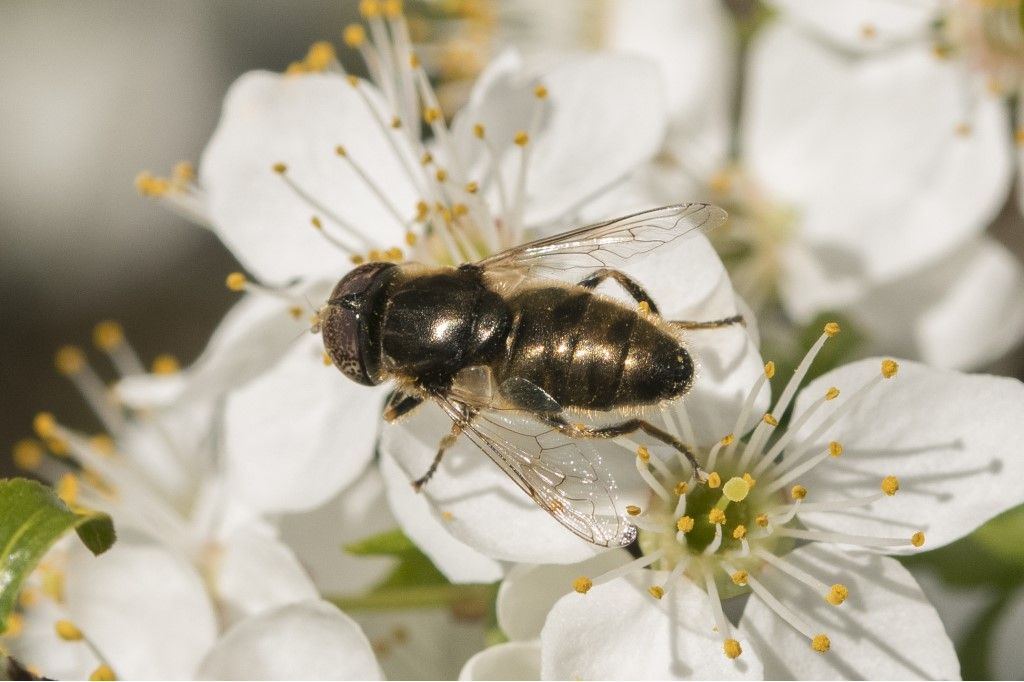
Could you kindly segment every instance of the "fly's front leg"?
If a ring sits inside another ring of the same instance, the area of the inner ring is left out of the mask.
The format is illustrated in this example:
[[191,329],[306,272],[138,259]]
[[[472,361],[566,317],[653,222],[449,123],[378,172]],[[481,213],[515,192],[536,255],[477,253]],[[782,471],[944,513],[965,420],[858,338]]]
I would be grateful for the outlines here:
[[699,330],[714,329],[739,324],[745,326],[746,322],[742,315],[737,315],[732,316],[715,320],[705,321],[669,321],[669,324],[677,328],[687,330]]
[[546,417],[548,423],[571,437],[577,438],[600,439],[609,439],[630,434],[638,431],[642,431],[665,444],[675,449],[686,458],[693,468],[698,480],[705,480],[706,476],[701,469],[691,448],[664,430],[645,420],[639,419],[630,419],[621,423],[602,427],[592,427],[582,424],[571,424],[560,416]]
[[450,432],[442,438],[439,444],[437,452],[430,466],[424,475],[412,482],[412,486],[416,492],[419,492],[422,488],[432,477],[439,466],[446,451],[454,445],[462,431],[462,425],[454,421]]
[[409,414],[421,405],[424,401],[423,397],[404,393],[400,391],[396,391],[390,397],[383,413],[383,417],[386,422],[391,423],[404,415]]
[[611,268],[600,268],[579,282],[579,286],[589,289],[594,289],[607,279],[613,279],[636,301],[650,313],[660,317],[660,313],[654,301],[642,286],[635,280],[625,273]]

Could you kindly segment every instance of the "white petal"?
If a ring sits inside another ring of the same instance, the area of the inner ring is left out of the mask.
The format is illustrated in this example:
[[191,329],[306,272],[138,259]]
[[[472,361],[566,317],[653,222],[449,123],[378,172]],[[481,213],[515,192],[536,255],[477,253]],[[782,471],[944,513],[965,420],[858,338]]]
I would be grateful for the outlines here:
[[963,642],[973,629],[979,618],[1000,596],[997,587],[991,584],[973,585],[954,585],[943,579],[936,570],[925,563],[911,567],[911,573],[928,600],[936,610],[950,639],[954,642]]
[[325,504],[304,513],[286,515],[280,522],[282,539],[295,551],[304,567],[311,575],[318,589],[324,594],[349,596],[363,593],[383,579],[395,565],[395,560],[389,557],[353,556],[344,551],[343,546],[394,528],[397,524],[390,512],[384,494],[384,481],[377,467],[371,466],[366,469],[362,477]]
[[518,564],[511,569],[500,586],[496,604],[497,618],[500,628],[510,639],[523,641],[538,638],[547,615],[553,605],[563,596],[572,592],[572,583],[575,578],[582,576],[594,577],[629,562],[633,557],[624,549],[612,549],[580,563],[568,565],[550,565]]
[[[225,316],[214,332],[200,357],[184,372],[167,376],[148,375],[126,378],[116,385],[117,396],[129,406],[139,408],[156,407],[220,396],[230,388],[236,387],[269,368],[298,339],[308,332],[308,322],[304,319],[297,320],[290,311],[294,304],[282,298],[260,294],[245,295]],[[334,283],[318,282],[297,291],[297,297],[319,302]]]
[[994,679],[1019,679],[1024,669],[1024,648],[1020,644],[1020,636],[1024,629],[1024,590],[1018,588],[1010,597],[994,627],[990,653],[988,657]]
[[[359,93],[338,74],[314,74],[299,77],[252,71],[238,79],[227,94],[220,123],[204,153],[200,169],[200,180],[208,196],[208,211],[217,233],[244,265],[259,277],[275,282],[318,274],[339,277],[350,267],[349,258],[310,226],[311,217],[318,214],[327,229],[361,252],[369,249],[368,242],[384,248],[400,243],[404,230],[365,183],[335,151],[338,144],[383,188],[402,216],[413,214],[417,198],[401,164]],[[271,167],[278,162],[288,165],[288,177],[326,208],[349,223],[358,233],[351,237],[325,213],[297,196]],[[373,87],[365,82],[358,86],[388,121],[391,116]]]
[[646,591],[650,585],[663,583],[668,574],[661,571],[642,571],[592,588],[586,595],[571,593],[555,604],[541,633],[543,679],[762,679],[762,667],[757,654],[745,639],[737,635],[743,649],[742,657],[731,661],[724,655],[722,638],[712,630],[716,624],[705,592],[684,577],[673,582],[663,600],[656,600]]
[[[501,579],[504,570],[500,563],[463,542],[448,529],[453,522],[441,520],[423,493],[418,494],[411,488],[409,475],[395,461],[396,454],[387,435],[397,427],[386,428],[381,444],[381,470],[384,478],[390,506],[403,531],[431,560],[440,571],[453,583],[489,583]],[[428,489],[438,483],[441,472],[427,485]],[[412,447],[417,447],[409,438],[402,438]],[[412,456],[424,453],[417,451]]]
[[369,643],[357,624],[334,606],[324,601],[306,601],[281,607],[238,623],[227,632],[204,660],[197,673],[197,679],[313,679],[378,680],[382,675]]
[[[528,73],[515,56],[503,56],[482,76],[467,106],[455,119],[453,132],[464,159],[482,159],[483,151],[480,142],[473,138],[473,124],[483,123],[502,160],[505,180],[510,192],[515,185],[522,150],[512,143],[516,130],[529,131],[535,105],[544,107],[539,129],[529,141],[530,153],[525,196],[525,223],[532,225],[555,220],[656,154],[664,136],[666,122],[665,105],[660,94],[662,90],[656,67],[645,59],[616,55],[589,55],[568,58],[556,67],[542,74]],[[548,88],[548,97],[541,101],[534,96],[534,87],[539,81]]]
[[193,566],[160,546],[135,543],[122,537],[106,554],[96,557],[83,548],[75,547],[69,553],[65,585],[66,603],[69,617],[94,643],[121,679],[191,679],[195,667],[215,641],[217,630],[216,617],[200,576]]
[[[785,21],[765,29],[754,43],[743,124],[743,144],[750,172],[772,199],[797,211],[796,240],[813,251],[821,276],[836,286],[847,283],[860,287],[893,279],[954,250],[966,239],[982,232],[1004,204],[1012,175],[1007,109],[1000,99],[971,90],[958,64],[935,58],[926,44],[859,58],[829,50]],[[817,308],[844,302],[841,297],[806,287],[804,278],[783,281],[783,294],[792,313],[805,318]]]
[[451,608],[419,608],[421,609],[371,612],[362,610],[355,616],[369,640],[373,642],[386,678],[392,680],[454,680],[464,664],[485,646],[485,619],[477,616],[462,617]]
[[996,360],[1016,345],[1024,335],[1024,270],[1015,256],[993,239],[983,237],[922,271],[875,289],[851,311],[859,327],[869,333],[874,347],[892,353],[920,358],[929,365],[960,369],[969,369]]
[[225,443],[228,483],[230,490],[255,509],[267,511],[303,511],[319,506],[357,478],[371,459],[378,428],[384,388],[373,389],[355,384],[322,362],[322,348],[317,339],[308,338],[293,347],[274,367],[229,396],[225,413]]
[[842,47],[857,50],[869,50],[889,48],[897,43],[927,40],[933,22],[937,19],[941,5],[939,0],[917,0],[913,2],[892,2],[888,0],[817,0],[813,3],[799,0],[769,0],[773,4],[802,26]]
[[[897,495],[879,500],[863,511],[800,513],[800,520],[815,527],[862,535],[907,537],[919,529],[926,531],[927,548],[937,548],[967,534],[998,513],[1024,502],[1024,489],[1016,483],[1024,476],[1024,459],[1016,455],[1024,450],[1024,385],[1017,379],[933,369],[901,360],[898,376],[884,382],[835,424],[809,452],[822,452],[830,439],[844,444],[842,457],[826,461],[799,480],[810,491],[806,501],[865,496],[879,492],[882,477],[896,475],[901,486]],[[858,387],[879,371],[879,359],[868,359],[843,366],[816,379],[797,398],[796,415],[831,386],[839,387],[843,393],[828,405],[840,406]],[[814,415],[802,433],[808,434],[829,410]]]
[[535,640],[528,642],[510,642],[488,647],[471,658],[465,665],[459,675],[459,680],[540,680],[541,662],[540,641]]
[[[613,49],[634,52],[653,59],[660,69],[667,89],[670,123],[667,147],[689,171],[705,178],[725,165],[731,139],[731,109],[736,68],[734,30],[725,7],[714,0],[693,0],[681,3],[670,0],[657,0],[640,3],[617,0],[610,4],[606,15],[604,44]],[[687,195],[677,195],[676,201]]]
[[827,583],[838,582],[849,587],[848,601],[836,608],[805,586],[770,567],[757,576],[773,595],[804,618],[815,634],[824,633],[831,639],[831,649],[823,654],[814,651],[806,638],[784,622],[757,597],[751,596],[745,607],[740,626],[764,660],[766,679],[959,679],[959,663],[952,645],[937,614],[908,571],[892,558],[866,553],[851,553],[816,545],[806,545],[786,555],[785,559]]
[[291,550],[275,537],[273,529],[264,524],[252,524],[235,530],[221,545],[216,558],[214,580],[216,592],[228,622],[233,622],[282,605],[317,598],[317,591],[310,578]]
[[[394,461],[396,474],[385,469],[392,509],[406,531],[436,563],[441,559],[439,542],[450,542],[449,534],[485,556],[500,560],[534,563],[572,563],[593,556],[596,548],[575,536],[551,517],[463,435],[447,453],[438,471],[417,497],[407,483],[423,474],[432,461],[441,437],[450,430],[450,421],[434,404],[425,404],[400,424],[385,427],[381,442],[381,451]],[[425,502],[430,502],[430,524],[424,521]],[[438,567],[448,575],[458,567],[444,568],[439,562]],[[422,523],[421,538],[413,534]]]

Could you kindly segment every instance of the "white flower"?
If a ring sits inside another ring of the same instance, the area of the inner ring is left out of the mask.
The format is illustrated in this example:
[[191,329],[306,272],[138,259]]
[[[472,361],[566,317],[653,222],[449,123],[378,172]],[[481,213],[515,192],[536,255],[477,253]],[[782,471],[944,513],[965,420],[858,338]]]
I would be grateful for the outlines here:
[[[51,550],[21,595],[18,632],[10,630],[3,635],[12,652],[47,675],[76,678],[110,675],[141,679],[159,677],[190,678],[200,673],[203,658],[214,655],[220,670],[250,655],[237,644],[239,638],[220,639],[228,626],[252,633],[275,627],[281,607],[295,606],[290,621],[298,636],[327,638],[348,655],[373,662],[373,653],[357,625],[330,604],[317,604],[317,590],[292,551],[278,539],[276,529],[245,498],[246,485],[238,485],[221,466],[217,393],[198,394],[160,410],[132,410],[115,400],[78,347],[66,346],[57,353],[57,368],[76,384],[109,433],[89,438],[42,412],[33,425],[50,452],[38,441],[24,440],[15,447],[15,462],[54,482],[58,493],[67,503],[109,512],[120,535],[115,547],[97,558],[75,543],[63,543]],[[181,383],[175,359],[162,355],[154,364],[154,374],[148,376],[118,325],[106,321],[96,327],[95,343],[144,394],[148,384]],[[376,667],[340,665],[332,658],[327,668],[308,667],[305,661],[288,661],[299,676],[314,676],[329,668],[329,675],[378,675]],[[313,482],[294,474],[279,487],[305,487]]]
[[[907,570],[884,554],[908,552],[921,545],[942,546],[969,533],[986,520],[1024,500],[1021,487],[1008,484],[1019,475],[1024,432],[1017,417],[1024,405],[1024,388],[1018,380],[929,369],[911,362],[865,360],[846,365],[813,381],[795,397],[795,388],[830,330],[823,335],[772,409],[743,440],[729,435],[698,455],[705,468],[718,474],[708,486],[695,487],[687,469],[650,457],[650,498],[635,510],[642,555],[637,560],[619,551],[601,558],[605,566],[515,568],[505,580],[499,599],[499,622],[515,641],[535,644],[482,652],[463,673],[468,676],[490,659],[513,658],[519,666],[539,657],[542,678],[596,677],[607,678],[957,678],[959,664],[936,612]],[[796,397],[788,428],[774,426]]]
[[[306,60],[320,69],[303,75],[247,74],[234,85],[226,100],[223,118],[202,159],[198,185],[161,186],[154,192],[175,206],[183,200],[202,201],[207,220],[247,267],[264,282],[302,281],[301,285],[274,288],[235,276],[228,284],[303,307],[303,295],[318,303],[352,263],[371,258],[400,259],[408,247],[412,258],[431,264],[451,264],[475,259],[539,233],[564,230],[581,214],[613,209],[615,193],[608,189],[658,150],[664,131],[664,110],[656,73],[644,60],[608,55],[573,56],[538,74],[513,53],[504,54],[483,73],[464,108],[447,127],[410,45],[402,18],[370,5],[367,19],[375,42],[369,43],[361,25],[346,29],[346,42],[363,53],[377,86],[342,74],[333,54],[320,45]],[[226,417],[228,457],[237,449],[248,463],[279,461],[283,452],[296,453],[297,468],[322,470],[326,482],[343,470],[358,473],[370,456],[382,392],[352,384],[320,364],[311,342],[297,344],[276,366],[232,395]],[[450,488],[504,490],[502,506],[472,494],[451,525],[451,509],[427,522],[422,512],[408,513],[420,502],[395,490],[390,497],[410,533],[443,536],[442,527],[476,530],[458,536],[497,557],[523,557],[512,537],[503,538],[506,550],[495,550],[485,538],[495,535],[491,520],[496,511],[511,506],[536,519],[545,530],[529,539],[533,525],[522,526],[524,538],[535,552],[542,537],[552,541],[545,555],[557,557],[568,543],[577,554],[590,551],[520,496],[507,500],[507,482],[492,464],[453,476],[446,465],[431,486],[430,500],[442,500]],[[686,261],[663,259],[636,273],[653,287],[656,300],[673,315],[705,320],[736,314],[735,300],[719,261],[707,244],[697,238]],[[704,370],[708,401],[694,398],[695,409],[710,410],[741,388],[720,385],[721,377],[751,375],[761,365],[743,329],[695,336],[695,353]],[[428,405],[410,422],[387,430],[385,448],[407,472],[396,485],[404,486],[429,463],[436,445],[424,431],[448,427],[448,420]],[[425,550],[457,580],[493,580],[501,573],[493,560],[451,561],[452,552],[425,542]],[[323,503],[339,485],[325,485],[303,496],[295,511]],[[482,461],[462,443],[450,459]],[[245,354],[259,334],[238,334],[240,353]],[[434,135],[429,146],[418,135],[421,115]],[[272,497],[274,479],[266,479],[267,487],[254,500]],[[601,209],[586,206],[600,194]]]
[[[869,334],[873,348],[920,358],[935,366],[974,367],[999,357],[1024,335],[1024,273],[1007,249],[982,234],[1007,199],[1012,173],[1010,129],[1005,102],[981,88],[967,89],[961,63],[936,57],[928,41],[904,42],[870,54],[850,54],[830,48],[799,28],[796,21],[821,16],[821,26],[846,26],[835,17],[869,8],[897,17],[918,13],[895,2],[780,3],[795,14],[792,22],[784,15],[760,29],[748,50],[735,160],[726,159],[729,88],[732,77],[731,28],[718,3],[694,3],[685,11],[670,3],[645,3],[642,12],[631,6],[609,19],[609,45],[629,48],[656,58],[670,76],[671,100],[682,100],[663,161],[653,169],[651,183],[663,192],[696,185],[733,215],[720,246],[737,288],[757,309],[777,295],[790,318],[804,324],[821,311],[842,310]],[[701,64],[698,73],[681,69],[679,64]]]

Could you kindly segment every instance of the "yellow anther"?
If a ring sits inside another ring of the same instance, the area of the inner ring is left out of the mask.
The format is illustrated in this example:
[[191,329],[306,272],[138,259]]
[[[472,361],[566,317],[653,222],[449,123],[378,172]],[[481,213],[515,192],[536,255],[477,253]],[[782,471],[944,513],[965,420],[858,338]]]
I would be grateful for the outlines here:
[[830,337],[833,337],[841,331],[840,326],[837,322],[829,322],[824,325],[823,332]]
[[65,577],[62,571],[51,566],[40,565],[37,570],[41,578],[41,582],[40,586],[43,593],[51,599],[59,603],[63,603],[64,599],[64,591]]
[[363,45],[366,40],[366,33],[364,28],[361,24],[355,23],[351,23],[344,28],[342,33],[343,41],[347,47],[357,48]]
[[678,519],[676,524],[677,530],[681,532],[686,533],[690,532],[694,527],[695,521],[692,517],[688,516],[683,516]]
[[329,354],[325,350],[322,354],[322,362],[324,366],[332,366],[333,362]]
[[825,400],[829,401],[833,400],[840,395],[840,390],[836,387],[830,387],[827,391],[825,395]]
[[463,216],[468,213],[468,206],[463,203],[455,203],[452,207],[452,211],[454,216],[458,218]]
[[418,240],[417,234],[411,231],[407,231],[404,236],[404,240],[407,246],[411,247],[415,246]]
[[674,493],[678,496],[684,495],[688,492],[689,488],[688,483],[680,481],[675,484],[674,489]]
[[393,129],[398,129],[402,127],[402,122],[401,118],[397,116],[393,116],[390,122],[390,127]]
[[732,582],[738,586],[744,586],[747,584],[749,576],[748,571],[744,570],[738,570],[730,575]]
[[347,152],[346,148],[342,145],[337,145],[335,148],[335,152],[337,156],[342,157],[347,157]]
[[824,634],[819,634],[814,636],[811,642],[811,646],[814,651],[821,653],[829,651],[831,644],[829,637]]
[[374,18],[380,15],[381,11],[381,5],[379,0],[361,0],[359,4],[359,11],[362,16],[366,18]]
[[433,123],[439,119],[441,115],[440,111],[437,108],[429,107],[424,110],[423,115],[425,121],[429,124]]
[[446,182],[448,175],[446,170],[442,168],[438,168],[436,171],[435,176],[438,182]]
[[731,659],[737,659],[742,653],[742,649],[740,643],[735,639],[726,639],[723,643],[723,649],[725,656]]
[[807,490],[804,486],[797,484],[792,487],[790,491],[791,498],[795,500],[801,500],[805,498],[807,494]]
[[1024,147],[1024,127],[1016,129],[1014,133],[1015,142],[1019,146]]
[[768,361],[764,367],[764,371],[765,375],[768,379],[772,379],[774,377],[776,370],[776,366],[774,361]]
[[898,372],[899,366],[897,362],[891,359],[882,360],[881,367],[881,373],[884,378],[887,379],[894,377]]
[[836,441],[832,441],[829,445],[829,452],[830,456],[834,457],[838,457],[842,454],[844,450],[843,446],[840,442]]
[[182,160],[175,164],[172,170],[172,176],[175,181],[181,184],[185,184],[195,179],[196,175],[195,167],[190,161]]
[[349,74],[345,76],[346,80],[351,87],[356,88],[360,85],[360,80],[357,76]]
[[521,130],[516,132],[513,139],[515,144],[521,147],[526,146],[529,141],[529,135],[524,131]]
[[278,174],[284,174],[288,171],[288,166],[282,162],[276,162],[271,167],[273,171]]
[[402,11],[402,4],[401,0],[383,0],[382,9],[384,15],[390,18],[395,18],[401,15]]
[[441,517],[444,522],[449,523],[455,520],[455,515],[450,511],[445,510],[441,512]]
[[57,423],[53,415],[47,412],[40,412],[33,418],[33,428],[35,432],[40,438],[47,439],[56,437]]
[[723,485],[723,495],[732,502],[740,502],[747,498],[750,491],[750,486],[742,477],[732,477]]
[[925,541],[925,535],[923,531],[918,531],[913,534],[911,538],[911,543],[914,547],[918,548],[924,545]]
[[153,374],[164,376],[176,374],[180,369],[180,364],[177,358],[173,355],[164,353],[155,357],[151,365],[151,370]]
[[372,249],[368,252],[367,257],[371,262],[375,262],[383,260],[384,252],[376,249]]
[[664,588],[657,585],[655,585],[648,588],[648,591],[651,596],[659,600],[663,598],[665,593]]
[[720,440],[720,444],[724,447],[732,444],[735,440],[734,434],[729,434],[724,437]]
[[771,413],[766,413],[763,418],[764,423],[768,424],[770,426],[774,427],[778,426],[778,421]]
[[32,439],[22,439],[15,444],[12,451],[12,455],[15,465],[21,469],[28,470],[32,470],[38,467],[42,460],[45,451],[39,442]]
[[79,347],[72,345],[65,345],[59,349],[55,355],[55,366],[60,373],[66,376],[71,376],[80,372],[84,366],[86,361],[84,353]]
[[706,482],[709,488],[716,489],[721,486],[722,483],[720,474],[717,472],[711,472],[708,477]]
[[733,539],[740,540],[746,537],[747,531],[746,527],[743,525],[737,525],[732,534]]
[[649,450],[644,446],[639,446],[637,449],[637,457],[645,464],[649,462],[651,456]]
[[0,633],[5,637],[11,638],[16,637],[24,630],[24,620],[20,613],[11,613],[8,616],[6,621],[0,629]]
[[386,259],[391,261],[398,262],[402,261],[404,257],[403,251],[398,247],[390,247],[385,253]]
[[573,581],[573,588],[577,593],[586,594],[593,586],[592,580],[585,576],[580,576]]
[[477,123],[473,125],[473,132],[475,136],[479,139],[483,139],[485,136],[485,127],[482,123]]
[[955,132],[958,136],[962,137],[966,137],[970,135],[972,131],[971,125],[965,122],[960,122],[955,128]]
[[467,193],[474,194],[479,190],[479,184],[475,181],[471,181],[466,184],[465,189]]
[[886,476],[881,483],[881,490],[888,496],[894,496],[899,489],[900,488],[898,479],[894,476]]
[[79,641],[83,639],[83,633],[75,624],[68,620],[57,620],[54,627],[56,634],[62,639],[66,641]]
[[291,62],[286,69],[285,72],[286,75],[292,76],[306,73],[307,69],[304,63],[300,62]]
[[94,681],[111,682],[118,679],[114,671],[109,665],[101,664],[90,675],[89,680]]
[[247,283],[247,278],[242,272],[232,272],[226,277],[225,282],[228,289],[232,291],[239,292],[244,290]]
[[416,205],[416,212],[417,210],[416,220],[421,222],[426,219],[429,214],[429,206],[426,201],[419,200]]
[[315,229],[319,230],[323,230],[323,225],[321,219],[317,216],[312,216],[310,220],[311,224]]
[[534,88],[534,95],[539,99],[543,99],[547,97],[548,93],[547,89],[544,85],[540,84]]
[[421,63],[419,57],[415,53],[411,53],[409,57],[409,64],[411,68],[416,69],[420,67]]
[[643,315],[648,315],[650,312],[650,304],[646,301],[640,301],[637,306],[638,312]]
[[640,515],[642,511],[640,507],[635,505],[627,505],[626,510],[627,514],[631,516],[636,516]]
[[18,604],[24,608],[29,608],[38,603],[41,598],[41,594],[39,590],[32,586],[24,586],[18,598]]
[[69,454],[69,447],[67,441],[58,437],[51,437],[45,439],[47,446],[54,455],[61,457],[67,457]]
[[71,472],[63,474],[56,484],[56,490],[57,496],[67,504],[71,505],[75,504],[78,498],[80,486],[78,477]]
[[365,258],[361,255],[356,254],[350,257],[350,262],[355,265],[359,265],[365,263]]
[[834,606],[841,605],[847,598],[849,594],[849,590],[845,585],[836,583],[831,586],[828,594],[825,598],[828,603]]
[[336,61],[336,54],[334,46],[329,41],[317,41],[310,46],[305,59],[305,64],[310,71],[323,71]]
[[759,527],[764,528],[768,527],[768,514],[758,514],[754,519],[754,521]]
[[712,508],[708,514],[708,518],[709,522],[716,525],[720,525],[726,523],[726,516],[723,510],[716,508]]
[[107,319],[96,324],[93,330],[93,342],[96,347],[101,350],[108,351],[120,346],[124,340],[124,334],[123,329],[119,323]]
[[746,482],[750,489],[754,488],[756,484],[756,479],[753,478],[750,473],[743,473],[742,479]]
[[105,456],[110,456],[114,454],[116,450],[116,446],[113,438],[106,434],[98,434],[89,438],[88,444],[92,449]]
[[149,171],[144,171],[136,176],[134,184],[136,189],[141,195],[151,197],[159,197],[168,193],[171,188],[171,184],[167,179],[154,176]]

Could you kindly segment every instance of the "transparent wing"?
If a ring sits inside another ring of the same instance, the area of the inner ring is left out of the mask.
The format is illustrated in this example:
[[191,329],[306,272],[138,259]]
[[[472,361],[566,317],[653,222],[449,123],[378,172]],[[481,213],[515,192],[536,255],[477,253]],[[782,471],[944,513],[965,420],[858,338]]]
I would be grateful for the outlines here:
[[516,269],[531,277],[541,277],[576,269],[589,270],[604,267],[619,267],[628,260],[648,254],[659,248],[695,232],[707,232],[725,222],[727,215],[723,209],[709,204],[689,203],[663,207],[600,223],[583,227],[506,250],[479,262],[479,266],[489,270]]
[[616,483],[612,474],[604,464],[602,454],[588,442],[573,439],[519,411],[504,411],[473,408],[440,394],[434,394],[434,398],[449,417],[461,426],[464,434],[495,463],[542,508],[579,537],[600,546],[622,546],[630,544],[637,536],[637,528],[627,521],[618,504]]

